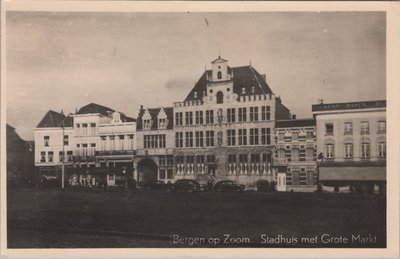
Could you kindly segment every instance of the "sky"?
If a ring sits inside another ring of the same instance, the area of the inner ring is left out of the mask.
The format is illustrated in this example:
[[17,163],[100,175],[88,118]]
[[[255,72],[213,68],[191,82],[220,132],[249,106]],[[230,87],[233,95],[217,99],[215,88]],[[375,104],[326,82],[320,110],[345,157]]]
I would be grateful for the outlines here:
[[259,73],[264,74],[271,89],[298,118],[311,117],[311,105],[323,99],[325,103],[386,99],[386,18],[384,12],[270,12],[248,13],[115,13],[83,12],[6,12],[6,73],[7,123],[13,126],[24,140],[33,140],[33,130],[48,110],[70,113],[89,103],[97,103],[125,113],[129,116],[136,117],[141,105],[148,107],[172,106],[174,102],[183,101],[203,72],[211,67],[210,62],[220,55],[229,61],[231,67],[251,64]]

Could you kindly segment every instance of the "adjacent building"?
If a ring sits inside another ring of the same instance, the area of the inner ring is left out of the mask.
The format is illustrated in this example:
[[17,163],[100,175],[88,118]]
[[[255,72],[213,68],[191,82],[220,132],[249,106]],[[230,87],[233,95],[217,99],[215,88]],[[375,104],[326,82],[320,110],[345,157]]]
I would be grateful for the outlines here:
[[386,103],[385,100],[342,103],[333,103],[312,105],[312,111],[316,120],[317,132],[317,148],[319,164],[319,181],[325,185],[334,186],[341,186],[348,185],[358,188],[365,186],[372,189],[374,185],[384,186],[386,182]]
[[277,187],[279,191],[315,191],[318,179],[317,174],[317,165],[316,161],[317,155],[316,128],[316,120],[312,119],[297,119],[276,121],[275,132],[275,157],[274,164],[277,169]]
[[45,180],[61,179],[62,166],[64,169],[66,184],[72,186],[96,186],[101,181],[107,181],[108,185],[116,185],[119,181],[123,181],[129,175],[133,175],[133,161],[136,145],[135,141],[136,127],[136,120],[105,106],[92,103],[79,109],[76,113],[65,116],[62,112],[48,111],[44,117],[35,129],[35,164],[39,170],[39,179]]

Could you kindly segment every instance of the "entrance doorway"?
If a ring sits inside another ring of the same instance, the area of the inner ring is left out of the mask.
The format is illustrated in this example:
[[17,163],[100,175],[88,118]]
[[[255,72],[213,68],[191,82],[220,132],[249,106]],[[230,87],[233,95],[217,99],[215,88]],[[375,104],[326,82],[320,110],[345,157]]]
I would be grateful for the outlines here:
[[149,159],[144,159],[139,162],[137,167],[138,173],[138,186],[142,186],[147,183],[152,181],[156,181],[158,178],[158,168],[156,164],[153,160]]

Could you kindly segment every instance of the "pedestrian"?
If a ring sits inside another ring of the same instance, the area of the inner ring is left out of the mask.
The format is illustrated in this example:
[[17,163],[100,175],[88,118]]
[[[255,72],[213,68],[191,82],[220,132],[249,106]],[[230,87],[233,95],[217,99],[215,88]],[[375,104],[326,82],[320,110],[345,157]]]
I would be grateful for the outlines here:
[[338,185],[335,185],[334,189],[334,193],[339,193],[339,189]]
[[107,192],[107,185],[108,187],[107,179],[104,179],[103,185],[104,189],[104,192]]
[[135,179],[129,179],[128,182],[128,187],[130,191],[130,197],[133,197],[134,193],[136,190],[136,183]]

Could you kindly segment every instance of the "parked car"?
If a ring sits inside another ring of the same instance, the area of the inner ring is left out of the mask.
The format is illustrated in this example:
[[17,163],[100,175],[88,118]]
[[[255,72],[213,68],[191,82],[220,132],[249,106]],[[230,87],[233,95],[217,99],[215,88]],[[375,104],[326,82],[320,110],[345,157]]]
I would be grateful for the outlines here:
[[188,179],[179,179],[181,180],[177,180],[171,187],[171,191],[173,192],[180,191],[189,192],[193,192],[200,191],[200,184],[194,180]]
[[213,181],[214,181],[212,177],[209,176],[211,175],[205,174],[198,174],[195,180],[200,184],[200,189],[202,192],[206,192],[214,190],[213,189]]
[[224,180],[217,182],[214,186],[214,191],[222,192],[229,191],[239,192],[243,192],[245,188],[245,186],[241,184],[237,184],[235,181],[229,180]]
[[144,189],[155,190],[164,190],[166,189],[166,185],[163,181],[155,180],[157,181],[153,181],[147,182],[146,185],[145,183],[143,187]]

